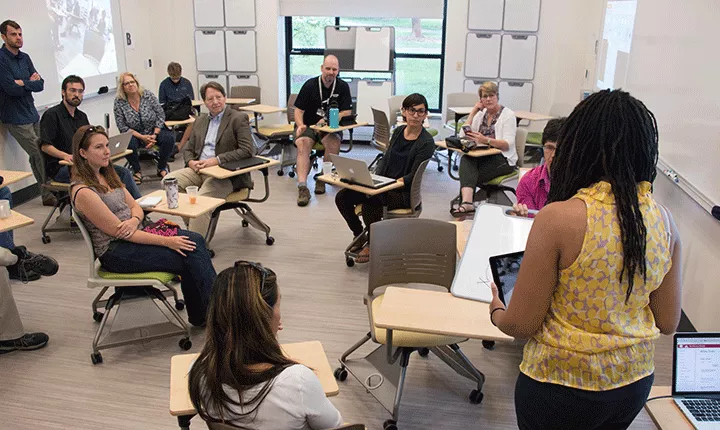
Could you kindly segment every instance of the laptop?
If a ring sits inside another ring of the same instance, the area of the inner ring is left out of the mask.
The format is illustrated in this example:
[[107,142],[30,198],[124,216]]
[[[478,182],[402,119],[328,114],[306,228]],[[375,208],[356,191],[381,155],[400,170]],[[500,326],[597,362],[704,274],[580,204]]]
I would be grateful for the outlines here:
[[109,147],[111,152],[111,156],[121,153],[127,150],[132,137],[132,131],[128,130],[127,132],[116,135],[109,137]]
[[337,155],[331,155],[331,160],[334,164],[336,170],[342,181],[351,184],[363,186],[375,189],[381,188],[395,182],[395,179],[384,177],[379,175],[371,174],[365,161],[348,158]]
[[509,305],[524,254],[524,251],[520,251],[491,257],[489,259],[494,283],[498,288],[498,296],[505,306]]
[[699,430],[720,429],[720,333],[694,333],[676,333],[674,337],[672,394],[674,401],[694,427]]
[[221,168],[232,171],[235,171],[259,165],[268,163],[269,160],[257,157],[248,158],[235,161],[231,161],[220,164]]

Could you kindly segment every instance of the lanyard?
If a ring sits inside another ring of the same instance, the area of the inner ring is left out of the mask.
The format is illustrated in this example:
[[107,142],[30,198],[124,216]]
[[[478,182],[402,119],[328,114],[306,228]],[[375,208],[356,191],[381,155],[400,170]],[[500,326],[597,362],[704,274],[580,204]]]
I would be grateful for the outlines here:
[[328,102],[328,108],[329,106],[329,102],[334,92],[337,80],[337,78],[333,81],[333,85],[331,90],[330,95],[327,100],[323,101],[322,98],[322,91],[323,85],[322,81],[321,76],[318,77],[319,87],[319,94],[321,102],[321,107],[324,102]]

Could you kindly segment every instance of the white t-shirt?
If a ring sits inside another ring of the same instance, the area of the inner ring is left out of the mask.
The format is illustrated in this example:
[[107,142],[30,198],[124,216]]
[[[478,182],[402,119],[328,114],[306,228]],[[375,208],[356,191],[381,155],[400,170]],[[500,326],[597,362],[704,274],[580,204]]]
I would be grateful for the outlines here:
[[[232,422],[248,429],[295,429],[299,430],[316,429],[329,429],[340,426],[344,423],[339,412],[327,398],[318,378],[308,367],[299,364],[290,366],[280,373],[272,383],[271,389],[256,411],[245,419]],[[245,399],[251,399],[259,392],[263,383],[244,392]],[[227,393],[233,400],[238,400],[237,393],[226,389]],[[243,412],[243,408],[237,407],[238,412]],[[252,410],[246,406],[246,410]]]
[[[509,165],[513,168],[516,164],[518,159],[515,142],[516,140],[516,132],[517,124],[514,112],[509,107],[504,107],[497,120],[495,126],[495,139],[508,141],[509,147],[507,151],[502,151],[503,156],[507,159]],[[474,115],[471,125],[471,131],[477,132],[484,119],[486,112],[486,108]],[[464,136],[463,132],[460,136]]]

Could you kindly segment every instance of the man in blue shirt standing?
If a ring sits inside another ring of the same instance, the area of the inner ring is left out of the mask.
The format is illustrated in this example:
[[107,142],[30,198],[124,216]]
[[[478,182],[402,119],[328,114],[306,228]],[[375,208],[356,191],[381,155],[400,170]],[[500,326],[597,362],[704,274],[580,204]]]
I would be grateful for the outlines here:
[[[0,121],[5,124],[8,130],[25,152],[29,155],[29,159],[34,176],[39,185],[45,184],[44,160],[41,155],[39,145],[39,115],[34,104],[33,92],[41,92],[44,88],[44,81],[35,68],[28,54],[20,51],[23,45],[22,31],[17,21],[7,20],[0,24],[0,34],[4,43],[0,49]],[[43,205],[55,205],[55,197],[48,191],[41,187]]]

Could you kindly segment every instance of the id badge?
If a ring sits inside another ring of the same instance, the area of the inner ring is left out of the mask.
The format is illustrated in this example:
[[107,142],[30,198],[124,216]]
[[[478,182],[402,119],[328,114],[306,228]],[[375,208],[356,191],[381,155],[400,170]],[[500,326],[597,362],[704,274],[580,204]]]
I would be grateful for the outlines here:
[[319,108],[316,113],[316,115],[317,115],[323,118],[325,117],[325,113],[323,109],[321,108]]

